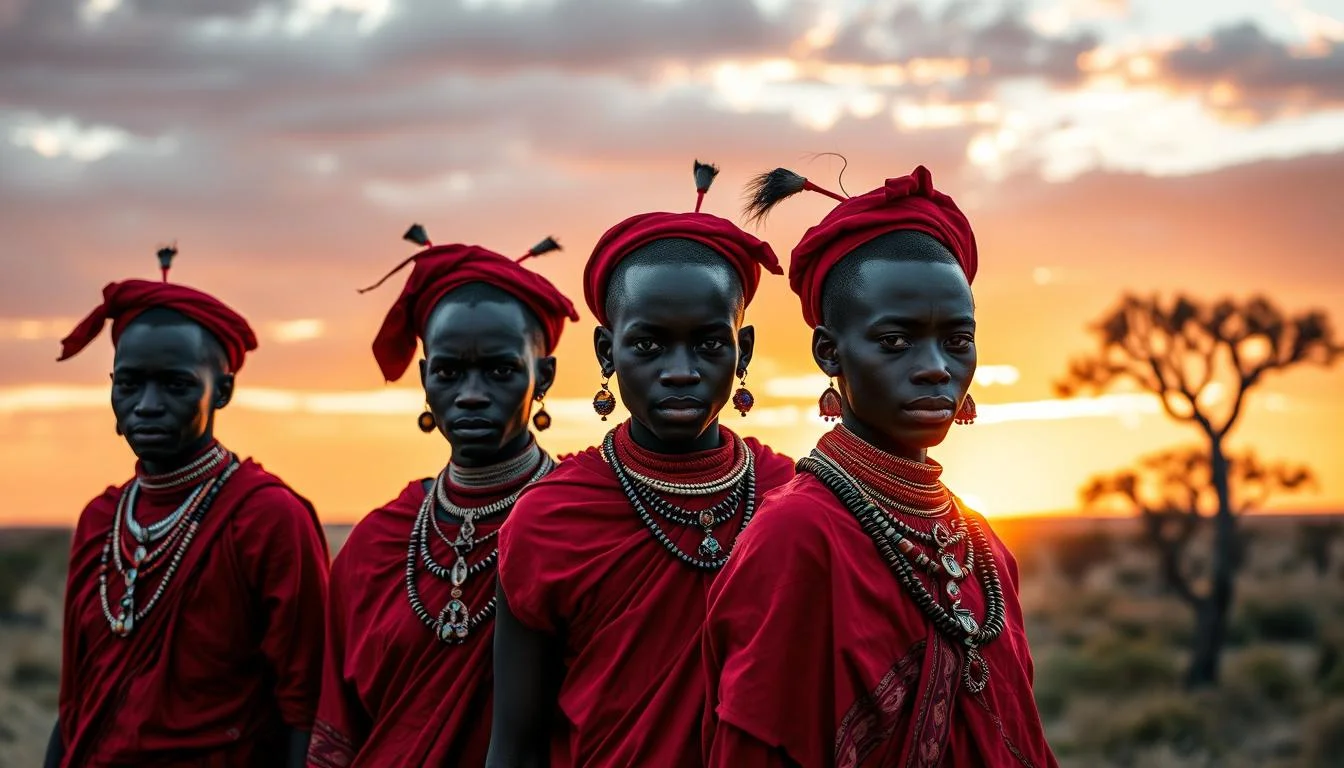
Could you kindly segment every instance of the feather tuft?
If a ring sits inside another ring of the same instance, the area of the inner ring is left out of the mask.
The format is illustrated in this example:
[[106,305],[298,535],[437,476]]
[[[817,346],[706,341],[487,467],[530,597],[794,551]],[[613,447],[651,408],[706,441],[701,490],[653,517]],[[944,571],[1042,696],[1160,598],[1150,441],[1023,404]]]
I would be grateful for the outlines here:
[[549,253],[562,250],[561,246],[554,237],[549,236],[528,250],[529,251],[516,261],[520,263],[526,259],[540,256]]
[[421,225],[417,223],[411,225],[403,236],[404,240],[411,242],[422,247],[430,247],[432,244],[427,235],[425,228]]
[[694,161],[693,170],[697,192],[703,194],[708,191],[719,171],[718,167],[712,164],[703,163],[697,159]]
[[163,282],[167,282],[169,273],[174,259],[179,253],[175,241],[172,245],[160,247],[157,251],[156,255],[160,268]]
[[777,204],[787,198],[804,191],[807,187],[807,179],[799,174],[786,168],[777,168],[771,171],[762,173],[756,176],[749,182],[746,192],[747,201],[744,210],[747,222],[759,222],[764,220]]

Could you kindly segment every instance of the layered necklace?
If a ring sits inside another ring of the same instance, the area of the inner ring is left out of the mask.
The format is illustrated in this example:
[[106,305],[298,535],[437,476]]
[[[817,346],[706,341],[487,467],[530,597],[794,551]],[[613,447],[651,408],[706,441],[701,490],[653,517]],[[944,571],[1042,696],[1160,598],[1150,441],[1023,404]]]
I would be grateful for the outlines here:
[[[469,563],[468,556],[476,547],[498,537],[498,529],[477,539],[475,523],[496,516],[510,509],[527,486],[547,475],[556,463],[533,441],[519,457],[490,467],[464,468],[450,463],[436,478],[421,505],[413,526],[408,546],[405,576],[407,598],[413,612],[439,641],[450,644],[464,643],[473,631],[493,617],[496,609],[496,599],[493,595],[474,613],[464,597],[464,586],[469,579],[491,569],[498,561],[498,545],[475,563]],[[416,582],[419,564],[431,575],[451,585],[448,601],[436,616],[431,614],[424,604]],[[516,485],[518,489],[496,501],[478,508],[454,504],[448,496],[448,487],[484,491],[508,488]],[[451,565],[440,564],[431,554],[431,533],[452,550],[455,559]],[[450,537],[439,524],[437,509],[459,524],[456,536]]]
[[[876,449],[841,426],[824,436],[814,451],[798,463],[799,470],[810,472],[826,485],[856,518],[902,586],[939,631],[966,647],[961,679],[973,695],[984,690],[989,680],[989,668],[978,650],[999,637],[1005,626],[1005,603],[1002,585],[985,528],[976,515],[964,514],[940,480],[941,467],[935,463],[912,462]],[[975,578],[985,597],[984,615],[978,619],[962,602],[962,580]],[[918,573],[923,570],[942,589],[931,591]],[[957,558],[953,548],[965,542],[965,558]],[[914,517],[929,527],[926,531],[902,518]],[[945,595],[946,603],[937,596],[937,590]]]
[[[131,482],[118,501],[112,524],[100,557],[99,574],[99,594],[102,611],[114,636],[127,637],[146,618],[166,591],[199,529],[199,524],[227,481],[239,467],[236,457],[216,443],[200,457],[181,469],[162,475],[140,475]],[[178,507],[160,521],[146,525],[136,521],[135,512],[141,489],[152,492],[170,492],[185,489],[195,485]],[[137,605],[136,588],[146,578],[162,569],[166,562],[166,567],[157,587],[146,602]],[[116,571],[126,587],[114,614],[109,594],[109,571]],[[134,544],[130,549],[122,534],[124,527]]]
[[[735,458],[730,468],[722,475],[699,482],[685,482],[654,476],[654,472],[641,472],[632,467],[630,459],[637,455],[637,449],[628,436],[628,424],[608,432],[601,446],[602,457],[611,467],[627,499],[653,537],[680,561],[698,569],[717,570],[725,565],[729,554],[714,536],[714,527],[731,521],[741,510],[742,520],[739,532],[746,527],[754,515],[756,507],[756,481],[754,456],[739,436],[733,435],[732,454]],[[695,554],[684,551],[670,538],[654,515],[675,526],[699,528],[704,535]],[[667,497],[685,497],[702,498],[722,494],[723,498],[703,510],[687,510]],[[703,468],[710,472],[713,463],[723,463],[714,457],[686,461],[680,470]],[[624,451],[630,458],[621,458]]]

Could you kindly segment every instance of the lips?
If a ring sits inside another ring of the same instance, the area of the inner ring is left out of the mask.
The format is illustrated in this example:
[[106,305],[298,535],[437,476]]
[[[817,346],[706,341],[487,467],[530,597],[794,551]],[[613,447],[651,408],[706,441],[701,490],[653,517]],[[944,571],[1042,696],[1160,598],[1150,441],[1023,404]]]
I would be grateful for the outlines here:
[[487,419],[481,418],[460,418],[450,422],[449,431],[456,437],[469,438],[480,438],[490,436],[498,430],[495,423]]
[[928,425],[941,425],[953,420],[955,403],[951,398],[944,396],[926,396],[908,402],[902,406],[902,412],[913,421]]
[[695,422],[701,420],[708,407],[701,399],[690,397],[679,396],[664,398],[656,402],[654,408],[662,420],[666,422]]
[[132,428],[127,432],[127,437],[139,444],[150,444],[167,442],[172,440],[172,434],[168,429],[161,427],[140,426]]

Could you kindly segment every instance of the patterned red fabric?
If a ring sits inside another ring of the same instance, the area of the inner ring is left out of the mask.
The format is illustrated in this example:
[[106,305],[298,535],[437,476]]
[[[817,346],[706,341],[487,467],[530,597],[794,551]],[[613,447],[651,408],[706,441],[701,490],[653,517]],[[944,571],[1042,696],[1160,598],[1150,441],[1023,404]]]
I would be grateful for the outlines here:
[[[804,472],[768,497],[710,592],[704,651],[709,686],[703,752],[710,768],[884,768],[888,766],[1057,767],[1044,735],[1032,692],[1033,669],[1019,604],[1017,565],[1008,550],[991,534],[991,545],[1005,591],[1006,627],[1001,636],[980,651],[992,674],[987,689],[977,696],[961,689],[962,649],[939,633],[895,577],[855,518],[818,478]],[[974,578],[963,582],[962,603],[976,615],[983,615],[984,595]]]
[[62,353],[58,360],[68,359],[81,351],[98,336],[107,320],[112,320],[111,338],[114,346],[130,322],[148,309],[161,308],[172,310],[201,325],[219,341],[227,356],[231,371],[236,372],[242,368],[246,353],[255,350],[258,345],[257,338],[245,319],[233,309],[209,294],[180,284],[134,280],[110,283],[103,290],[103,301],[62,340]]
[[841,259],[866,242],[893,231],[912,230],[928,234],[947,247],[958,260],[969,281],[973,283],[978,267],[978,255],[974,234],[968,221],[951,197],[934,189],[930,171],[919,165],[910,175],[887,180],[884,186],[840,203],[817,224],[808,230],[792,252],[789,274],[790,287],[800,297],[805,321],[813,327],[821,323],[821,299],[826,275]]

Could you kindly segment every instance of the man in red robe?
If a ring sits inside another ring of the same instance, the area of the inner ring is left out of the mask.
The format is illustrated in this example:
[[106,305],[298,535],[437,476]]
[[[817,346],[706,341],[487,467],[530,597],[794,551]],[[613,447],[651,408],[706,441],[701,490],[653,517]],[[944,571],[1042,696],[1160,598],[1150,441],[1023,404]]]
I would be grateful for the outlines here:
[[[745,384],[755,333],[742,319],[764,269],[780,271],[770,247],[726,220],[698,212],[653,213],[634,216],[613,227],[599,241],[584,273],[585,299],[600,325],[595,332],[595,349],[604,380],[593,406],[605,418],[616,405],[606,380],[615,374],[630,419],[609,432],[602,445],[577,454],[523,495],[501,533],[495,656],[495,722],[488,763],[491,768],[597,766],[697,766],[705,694],[699,641],[707,591],[763,495],[792,476],[791,460],[718,424],[719,411],[730,401],[744,416],[753,403]],[[697,188],[702,197],[716,170],[696,163]],[[744,384],[733,394],[735,378]]]
[[[493,693],[492,642],[498,530],[521,490],[555,467],[528,427],[545,430],[551,418],[540,405],[556,375],[554,351],[566,320],[578,320],[573,304],[543,277],[501,255],[476,246],[439,245],[413,255],[414,267],[372,347],[387,381],[399,379],[411,364],[419,340],[425,348],[419,371],[429,410],[421,416],[421,430],[442,434],[451,448],[451,460],[435,479],[415,479],[394,500],[370,513],[355,527],[333,563],[322,690],[309,756],[310,768],[429,766],[480,768],[485,762],[491,726]],[[528,253],[535,256],[556,247],[549,239]]]
[[[709,693],[704,755],[712,768],[892,768],[912,766],[1054,767],[1032,693],[1032,666],[1017,595],[1018,575],[1014,559],[981,517],[963,506],[940,481],[941,468],[925,451],[943,440],[952,424],[974,421],[974,404],[967,392],[976,368],[974,304],[970,288],[978,263],[972,228],[950,197],[935,190],[929,172],[922,167],[868,194],[844,200],[805,236],[793,252],[789,279],[814,330],[813,358],[834,384],[820,398],[822,416],[842,421],[799,466],[798,477],[764,502],[759,521],[744,534],[728,567],[712,588],[704,641]],[[759,216],[788,194],[818,187],[782,168],[759,178],[751,208]]]
[[251,459],[240,459],[213,439],[214,415],[232,399],[235,376],[257,340],[245,320],[215,297],[168,281],[160,282],[130,280],[106,286],[102,303],[63,342],[63,360],[87,347],[110,319],[115,353],[111,399],[117,427],[137,457],[134,478],[95,497],[83,511],[74,532],[65,602],[59,718],[46,761],[47,766],[302,766],[318,693],[328,558],[324,534],[310,504]]

